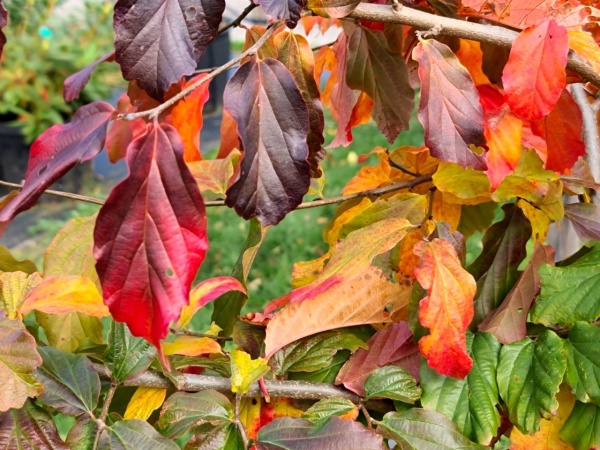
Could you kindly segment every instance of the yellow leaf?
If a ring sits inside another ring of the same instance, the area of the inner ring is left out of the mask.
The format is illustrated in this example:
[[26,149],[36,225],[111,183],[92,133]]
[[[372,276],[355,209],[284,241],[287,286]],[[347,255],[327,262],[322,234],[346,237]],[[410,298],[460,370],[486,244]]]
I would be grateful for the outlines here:
[[42,281],[41,277],[37,271],[30,275],[24,272],[19,271],[15,272],[2,272],[0,275],[0,297],[7,313],[9,319],[16,319],[22,303],[32,288]]
[[510,450],[573,450],[572,446],[567,444],[560,440],[559,433],[574,407],[575,401],[570,388],[564,383],[556,397],[559,403],[559,406],[554,416],[549,420],[542,419],[540,423],[540,430],[532,435],[527,435],[522,433],[514,426],[510,436],[511,443]]
[[532,228],[532,233],[535,242],[539,242],[541,243],[545,242],[549,226],[551,222],[547,214],[524,200],[521,199],[517,201],[517,206],[521,208],[524,214],[531,224]]
[[131,399],[124,414],[124,420],[137,419],[145,421],[151,416],[151,414],[163,404],[166,395],[167,389],[150,387],[138,387]]
[[372,166],[366,166],[362,167],[357,175],[350,180],[342,190],[342,194],[349,194],[356,193],[377,188],[390,183],[391,168],[387,159],[382,159],[379,164]]
[[485,202],[490,201],[491,192],[489,179],[483,172],[474,170],[471,168],[463,168],[457,164],[441,162],[433,178],[433,182],[437,189],[445,194],[450,194],[453,203],[465,204],[472,205]]
[[96,317],[104,317],[110,314],[95,284],[88,277],[71,276],[61,278],[50,278],[46,279],[32,290],[26,298],[20,309],[21,313],[25,315],[30,311],[35,310],[51,314],[64,314],[74,312],[82,313]]
[[103,326],[100,319],[79,312],[75,312],[64,314],[47,314],[39,311],[35,311],[36,322],[44,329],[46,336],[50,345],[66,352],[75,352],[95,347],[103,343]]
[[221,346],[214,340],[208,337],[203,337],[189,336],[178,336],[173,342],[162,342],[162,348],[165,355],[175,355],[173,354],[188,356],[198,356],[204,354],[208,354],[221,353]]
[[237,164],[241,153],[238,149],[233,149],[225,158],[221,159],[195,161],[186,163],[198,185],[201,192],[210,191],[220,195],[225,195],[229,185],[229,181],[234,174],[234,168]]
[[267,362],[264,358],[257,358],[256,360],[252,360],[250,355],[242,350],[237,349],[230,352],[232,377],[231,375],[232,392],[235,393],[246,394],[252,384],[266,374],[270,369]]
[[355,217],[362,211],[369,207],[373,203],[366,197],[359,200],[351,200],[344,203],[338,207],[331,222],[323,229],[323,237],[325,242],[329,244],[330,248],[334,246],[337,242],[341,228]]
[[436,190],[433,195],[433,203],[432,212],[433,218],[437,221],[445,222],[449,224],[452,231],[455,231],[460,221],[461,211],[462,208],[460,204],[446,201],[446,194]]
[[302,262],[298,262],[293,265],[292,272],[292,288],[294,289],[302,287],[309,284],[314,281],[323,270],[327,261],[331,257],[330,253],[327,253],[314,260]]
[[579,55],[583,57],[593,68],[595,72],[600,73],[600,48],[590,33],[582,31],[570,30],[568,32],[569,46]]

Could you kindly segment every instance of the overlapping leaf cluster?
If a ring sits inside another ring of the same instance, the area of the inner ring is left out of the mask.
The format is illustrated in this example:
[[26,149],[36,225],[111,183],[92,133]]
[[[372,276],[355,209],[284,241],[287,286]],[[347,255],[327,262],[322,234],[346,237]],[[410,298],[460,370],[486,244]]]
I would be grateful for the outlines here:
[[[45,254],[42,270],[0,248],[0,405],[0,448],[178,448],[177,441],[189,449],[323,449],[386,449],[391,440],[404,449],[482,448],[511,442],[511,448],[585,449],[600,445],[600,330],[596,322],[600,317],[600,211],[592,200],[599,187],[585,158],[582,113],[568,86],[599,77],[598,6],[591,1],[416,1],[402,8],[397,2],[345,0],[258,0],[246,9],[260,8],[274,20],[269,27],[248,27],[241,56],[208,74],[193,74],[200,57],[220,32],[226,0],[118,0],[114,9],[115,51],[65,81],[65,100],[77,98],[98,63],[117,62],[129,87],[115,107],[100,101],[81,107],[69,124],[52,126],[33,143],[23,188],[0,200],[0,232],[70,169],[106,150],[111,161],[125,160],[130,173],[113,189],[96,216],[73,220],[55,237]],[[258,312],[241,317],[252,263],[270,227],[298,208],[340,203],[322,234],[328,250],[313,260],[295,263],[291,276],[293,289]],[[355,127],[372,119],[390,146],[365,149],[359,160],[378,160],[349,179],[339,198],[310,202],[310,188],[325,183],[321,162],[326,157],[324,104],[333,116],[335,132],[328,149],[351,144]],[[252,224],[232,275],[204,280],[191,287],[208,249],[205,197],[220,199]],[[210,80],[239,62],[225,89],[221,145],[216,160],[203,160],[198,136]],[[545,243],[550,225],[569,220],[585,246],[571,258],[555,263],[554,249]],[[468,33],[423,30],[417,18],[488,29],[491,37],[478,42]],[[424,135],[423,147],[393,146],[402,131],[408,130],[415,104]],[[312,50],[295,25],[308,32],[317,27],[338,32],[334,43]],[[203,334],[189,328],[193,315],[214,300],[213,325]],[[489,21],[518,31],[510,48],[497,41]],[[61,438],[51,415],[72,417],[69,432]],[[467,264],[466,242],[481,241],[481,252]],[[11,24],[0,1],[0,29]],[[568,70],[568,62],[576,59],[586,70]],[[590,101],[600,86],[587,85]],[[564,204],[565,195],[577,196],[576,203]]]

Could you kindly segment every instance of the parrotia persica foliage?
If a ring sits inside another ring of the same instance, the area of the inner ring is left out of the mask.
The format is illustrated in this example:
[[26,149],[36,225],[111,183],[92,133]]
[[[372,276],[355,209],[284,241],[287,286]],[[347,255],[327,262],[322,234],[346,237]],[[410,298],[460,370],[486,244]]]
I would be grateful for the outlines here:
[[[114,6],[115,50],[64,81],[65,101],[77,99],[98,65],[117,63],[129,87],[115,105],[99,101],[81,107],[68,123],[52,126],[33,143],[23,187],[0,200],[0,233],[70,169],[106,150],[112,163],[123,159],[129,170],[126,178],[113,188],[96,216],[71,220],[48,245],[40,271],[32,261],[15,259],[6,247],[0,248],[0,448],[157,449],[215,449],[386,449],[392,439],[399,448],[424,450],[445,448],[584,449],[600,446],[600,252],[600,210],[596,204],[598,145],[594,141],[600,73],[600,4],[581,0],[466,0],[458,1],[256,0],[242,5],[240,18],[227,25],[225,8],[245,2],[226,0],[118,0]],[[322,234],[327,250],[310,261],[297,261],[290,275],[292,291],[269,302],[264,310],[239,317],[249,294],[250,269],[268,231],[296,209],[338,204]],[[195,280],[210,244],[204,200],[209,193],[212,206],[229,207],[251,224],[232,276]],[[359,149],[362,166],[335,198],[315,199],[327,181],[322,164],[328,153],[353,142],[353,129],[371,119],[389,146]],[[203,159],[198,137],[212,78],[227,70],[234,70],[224,92],[220,147],[216,159]],[[230,26],[243,27],[247,35],[240,55],[225,66],[196,75],[196,65],[210,43]],[[545,241],[550,225],[570,221],[584,246],[568,259],[556,262],[552,244]],[[418,120],[425,130],[422,147],[392,144]],[[190,330],[193,317],[209,302],[215,302],[210,330]],[[5,37],[12,19],[0,0],[0,47],[20,44]],[[312,49],[305,35],[316,28],[338,38],[326,45]],[[271,19],[267,27],[241,25],[252,9],[261,9]]]

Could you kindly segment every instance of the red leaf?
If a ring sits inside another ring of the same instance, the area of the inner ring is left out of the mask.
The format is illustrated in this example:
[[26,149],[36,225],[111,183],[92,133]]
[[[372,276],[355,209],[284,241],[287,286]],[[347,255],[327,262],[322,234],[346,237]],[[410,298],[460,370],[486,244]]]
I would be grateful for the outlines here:
[[477,287],[474,278],[461,265],[454,247],[448,242],[439,239],[435,239],[427,243],[420,241],[415,247],[414,253],[421,256],[421,261],[415,269],[415,277],[428,294],[420,303],[419,318],[422,325],[430,329],[430,334],[419,340],[419,347],[429,366],[440,374],[463,379],[470,370],[473,363],[466,349],[466,332],[474,314],[473,301]]
[[198,62],[206,47],[216,37],[225,6],[225,0],[205,0],[200,2],[191,0],[119,0],[114,9],[114,18],[116,61],[120,64],[125,80],[133,80],[153,98],[162,102],[164,93],[184,76],[189,75],[195,70]]
[[2,28],[7,25],[8,19],[8,13],[6,9],[3,5],[1,0],[0,1],[0,56],[2,55],[2,51],[4,46],[6,42],[6,37],[4,33],[2,32]]
[[582,129],[582,117],[581,110],[568,92],[564,89],[553,110],[539,122],[531,125],[534,134],[541,137],[546,140],[547,156],[545,166],[546,169],[563,173],[568,169],[572,168],[579,157],[585,155],[585,145],[580,138]]
[[134,335],[146,338],[160,349],[160,340],[167,335],[169,324],[179,318],[182,308],[188,304],[190,287],[207,249],[205,208],[197,186],[183,159],[183,145],[176,131],[169,125],[164,124],[160,126],[150,125],[147,133],[131,143],[127,155],[128,166],[133,169],[128,177],[114,188],[99,213],[94,232],[96,267],[102,285],[104,300],[115,320],[126,323]]
[[37,138],[31,146],[27,172],[23,189],[0,212],[0,223],[9,222],[17,214],[32,207],[45,190],[78,163],[92,159],[101,151],[104,145],[108,123],[112,116],[114,109],[111,105],[103,102],[94,102],[79,109],[70,123],[57,125],[50,128]]
[[552,20],[548,20],[534,27],[527,28],[517,36],[513,44],[508,61],[502,75],[502,80],[505,91],[505,98],[512,111],[520,117],[532,121],[537,121],[550,112],[558,100],[566,84],[566,74],[565,70],[569,48],[567,30]]
[[228,189],[226,203],[245,219],[256,216],[263,226],[277,224],[301,202],[309,187],[310,181],[310,170],[307,162],[308,152],[307,138],[309,127],[308,110],[294,79],[285,66],[278,61],[270,58],[258,60],[254,57],[240,67],[227,85],[224,96],[224,107],[231,115],[237,124],[244,151],[239,179]]
[[97,65],[103,62],[107,62],[114,61],[114,51],[107,53],[83,69],[68,77],[64,82],[63,95],[65,102],[70,102],[78,98],[82,90],[84,89]]
[[348,389],[361,396],[365,397],[364,384],[369,375],[378,368],[391,364],[404,368],[410,371],[413,375],[418,380],[421,357],[417,346],[412,341],[412,334],[406,322],[392,323],[388,328],[378,331],[367,341],[368,349],[360,349],[350,357],[341,369],[336,378],[336,384],[342,384]]
[[290,28],[295,28],[299,20],[302,9],[306,4],[306,0],[256,0],[256,3],[262,7],[265,13],[273,17],[278,20],[284,19],[286,21],[286,25]]
[[413,51],[413,57],[419,64],[418,72],[421,83],[421,95],[418,116],[425,130],[425,144],[430,150],[431,155],[443,161],[457,163],[462,166],[482,170],[486,169],[485,158],[470,151],[469,145],[484,145],[484,115],[477,90],[469,73],[460,63],[448,46],[434,40],[422,40]]

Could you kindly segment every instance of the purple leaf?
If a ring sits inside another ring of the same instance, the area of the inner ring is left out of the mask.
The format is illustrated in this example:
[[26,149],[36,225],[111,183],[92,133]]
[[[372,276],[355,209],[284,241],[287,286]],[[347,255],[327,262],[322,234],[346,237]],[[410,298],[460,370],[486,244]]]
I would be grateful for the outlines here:
[[279,20],[283,19],[286,21],[286,25],[290,28],[294,28],[299,21],[302,8],[306,5],[306,0],[256,0],[256,3],[262,7],[265,13]]
[[8,19],[8,13],[6,9],[3,5],[1,0],[0,1],[0,56],[2,55],[2,51],[4,46],[6,42],[6,38],[5,34],[1,31],[3,27],[7,25]]
[[565,215],[571,222],[580,240],[586,245],[591,245],[600,241],[600,210],[597,205],[586,203],[575,203],[573,204],[564,204]]
[[107,53],[94,62],[78,72],[68,77],[64,82],[63,97],[66,102],[70,102],[78,98],[82,90],[84,89],[97,65],[104,62],[114,61],[114,51]]

